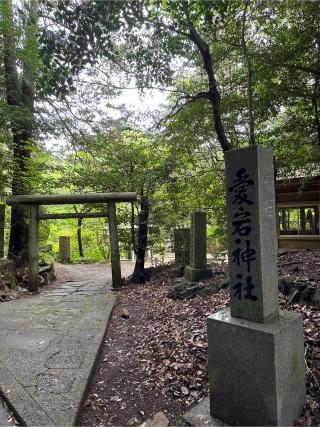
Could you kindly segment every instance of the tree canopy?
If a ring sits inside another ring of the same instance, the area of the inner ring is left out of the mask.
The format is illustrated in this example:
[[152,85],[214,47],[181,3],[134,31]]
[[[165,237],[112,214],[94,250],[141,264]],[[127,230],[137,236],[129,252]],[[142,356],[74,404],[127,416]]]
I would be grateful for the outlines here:
[[[224,1],[186,0],[180,2],[147,0],[116,2],[107,0],[40,2],[36,0],[21,2],[2,0],[1,5],[1,48],[2,60],[0,86],[1,148],[2,158],[1,193],[23,193],[53,190],[51,169],[64,169],[62,176],[67,188],[79,191],[135,190],[148,211],[148,223],[171,227],[185,224],[191,209],[196,207],[209,208],[214,222],[221,224],[224,220],[223,172],[225,151],[254,144],[272,147],[279,177],[318,173],[320,132],[319,93],[319,2],[291,0],[286,2],[247,0]],[[167,92],[167,105],[149,122],[113,101],[127,87],[137,87],[143,95],[148,90]],[[13,210],[11,227],[10,252],[13,256],[20,255],[25,246],[25,212]],[[55,161],[43,146],[48,139],[68,145],[69,149]]]

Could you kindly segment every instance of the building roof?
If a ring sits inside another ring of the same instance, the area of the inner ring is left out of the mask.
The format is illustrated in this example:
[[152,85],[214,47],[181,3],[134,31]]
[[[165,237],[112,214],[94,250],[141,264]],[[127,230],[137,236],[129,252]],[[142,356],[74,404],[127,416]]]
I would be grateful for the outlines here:
[[319,196],[320,184],[320,175],[312,177],[304,177],[294,178],[287,180],[276,180],[276,202],[279,203],[307,202],[319,202],[320,198]]

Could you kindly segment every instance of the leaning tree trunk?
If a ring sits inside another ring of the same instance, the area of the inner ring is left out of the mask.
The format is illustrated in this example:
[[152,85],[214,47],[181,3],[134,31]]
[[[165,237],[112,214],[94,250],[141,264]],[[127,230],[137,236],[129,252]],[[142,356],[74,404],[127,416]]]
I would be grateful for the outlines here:
[[208,90],[205,92],[199,92],[193,99],[202,98],[207,99],[211,102],[213,120],[216,133],[219,142],[223,151],[224,152],[233,149],[226,135],[224,125],[222,121],[221,110],[221,98],[216,79],[215,74],[213,61],[209,45],[201,36],[193,24],[189,14],[188,2],[183,2],[183,6],[187,24],[189,31],[188,37],[197,47],[201,55],[203,63],[203,67],[207,75],[208,81]]
[[138,218],[138,233],[136,245],[135,249],[136,261],[134,271],[131,279],[132,283],[144,283],[149,278],[145,271],[145,255],[147,246],[148,238],[148,230],[149,208],[149,201],[147,197],[143,196],[142,195],[140,205],[140,212]]

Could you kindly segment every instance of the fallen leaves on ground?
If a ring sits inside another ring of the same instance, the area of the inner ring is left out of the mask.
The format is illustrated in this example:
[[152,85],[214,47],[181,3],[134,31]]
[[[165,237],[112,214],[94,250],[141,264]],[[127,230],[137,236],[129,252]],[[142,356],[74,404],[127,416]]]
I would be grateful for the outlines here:
[[[226,292],[207,298],[197,298],[179,302],[170,300],[166,297],[168,285],[153,286],[152,290],[145,288],[140,290],[141,299],[151,302],[151,310],[146,313],[146,317],[142,324],[142,337],[137,347],[138,360],[141,364],[141,368],[147,378],[146,383],[159,389],[166,397],[175,398],[184,396],[187,404],[191,405],[194,401],[208,394],[206,319],[209,314],[226,307],[228,299]],[[150,298],[150,290],[154,294]]]
[[[109,326],[103,354],[95,375],[79,421],[84,425],[139,425],[161,410],[165,413],[171,425],[184,425],[182,415],[193,405],[208,394],[209,390],[208,380],[206,322],[207,316],[228,306],[229,302],[228,289],[222,289],[216,294],[208,296],[201,296],[188,300],[172,300],[167,298],[167,292],[174,280],[173,270],[168,267],[158,270],[149,284],[141,285],[131,285],[118,292],[118,304],[114,311]],[[296,423],[300,425],[319,425],[320,421],[319,392],[320,370],[320,313],[318,307],[302,306],[297,304],[287,305],[288,298],[279,294],[281,308],[301,312],[304,318],[307,391],[307,401],[303,414]],[[307,277],[320,286],[320,277],[313,273],[320,271],[320,251],[288,253],[279,257],[281,275],[291,275],[292,266],[299,265],[300,270],[293,273],[299,278]],[[219,285],[226,277],[226,269],[217,265],[213,267],[215,273],[213,278],[204,283]],[[120,317],[124,307],[130,314],[129,318]],[[308,263],[308,269],[303,266]]]
[[21,297],[21,294],[19,288],[17,288],[17,284],[16,275],[24,271],[24,269],[20,267],[16,267],[14,263],[9,261],[2,261],[0,264],[0,302],[4,302],[16,299]]

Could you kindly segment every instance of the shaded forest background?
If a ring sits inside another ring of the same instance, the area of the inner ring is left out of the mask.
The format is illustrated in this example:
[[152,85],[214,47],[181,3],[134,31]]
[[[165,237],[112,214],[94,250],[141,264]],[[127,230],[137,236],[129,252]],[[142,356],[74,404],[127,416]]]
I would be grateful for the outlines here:
[[[224,151],[260,143],[273,149],[278,178],[319,174],[320,119],[319,112],[320,88],[320,2],[289,0],[285,2],[256,0],[212,1],[98,1],[23,1],[1,0],[0,5],[0,49],[1,53],[0,96],[0,192],[4,201],[8,194],[129,191],[138,192],[138,203],[130,207],[118,206],[122,255],[128,254],[133,247],[139,264],[148,246],[161,254],[173,228],[187,226],[191,211],[196,208],[206,209],[208,214],[210,251],[220,251],[225,246]],[[73,234],[73,260],[96,261],[109,258],[104,220],[89,220],[79,223],[67,221],[41,226],[44,257],[55,257],[58,234]],[[8,258],[24,257],[26,243],[26,213],[19,207],[7,213]],[[131,103],[139,96],[146,99],[161,97],[164,101],[156,110],[140,112],[119,102],[119,95],[131,93]],[[83,253],[79,253],[76,237],[81,226]],[[96,207],[73,207],[86,211]],[[49,242],[53,243],[53,252],[48,251]]]

